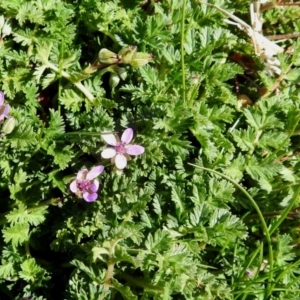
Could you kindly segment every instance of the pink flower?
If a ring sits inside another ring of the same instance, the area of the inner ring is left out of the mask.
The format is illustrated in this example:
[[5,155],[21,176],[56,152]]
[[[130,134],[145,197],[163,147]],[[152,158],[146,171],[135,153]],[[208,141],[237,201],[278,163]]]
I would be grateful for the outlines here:
[[129,144],[133,137],[133,131],[131,128],[127,128],[123,133],[121,137],[121,141],[120,142],[119,137],[112,134],[103,134],[102,137],[109,145],[114,146],[104,149],[100,155],[104,158],[111,158],[112,163],[115,163],[116,167],[121,170],[125,168],[127,164],[127,160],[130,160],[130,155],[134,156],[142,154],[145,150],[143,146]]
[[7,115],[8,115],[10,108],[11,107],[7,104],[4,104],[4,96],[3,92],[0,92],[0,123],[2,123],[2,122]]
[[87,169],[83,169],[78,172],[75,180],[72,181],[70,185],[70,190],[74,193],[79,197],[81,198],[83,197],[85,201],[90,202],[92,202],[96,200],[98,196],[97,191],[99,187],[99,181],[95,178],[103,172],[104,168],[102,165],[100,165],[93,168],[89,171]]

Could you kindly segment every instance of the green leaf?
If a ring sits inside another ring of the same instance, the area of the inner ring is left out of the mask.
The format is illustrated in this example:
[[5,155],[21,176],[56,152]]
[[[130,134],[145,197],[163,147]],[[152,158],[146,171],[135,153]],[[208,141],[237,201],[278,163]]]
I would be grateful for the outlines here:
[[292,69],[290,72],[289,71],[285,77],[286,80],[291,81],[297,81],[298,83],[300,76],[300,70],[298,68],[294,68],[296,69]]
[[46,66],[48,66],[48,61],[53,44],[51,43],[42,43],[37,45],[37,53],[36,58],[40,61]]
[[180,54],[179,50],[175,49],[173,45],[169,45],[164,49],[163,54],[164,58],[168,61],[170,65],[173,65],[179,62],[180,60]]
[[246,130],[240,129],[242,130],[234,130],[232,133],[233,137],[237,144],[239,148],[244,151],[249,151],[254,150],[254,142],[256,139],[257,135],[256,130],[250,127],[249,126]]
[[84,100],[74,91],[71,89],[64,89],[62,94],[59,99],[59,101],[67,108],[65,109],[69,109],[73,112],[75,112],[79,111]]
[[35,70],[33,74],[36,78],[37,82],[39,83],[41,78],[43,74],[47,68],[45,65],[41,65],[43,66],[36,66]]
[[171,198],[172,200],[175,204],[178,211],[179,216],[183,213],[184,209],[184,204],[183,200],[185,195],[184,190],[178,186],[174,186],[172,189],[171,194],[172,197]]
[[3,234],[5,242],[7,243],[11,242],[13,246],[17,246],[29,240],[29,225],[27,224],[15,224],[17,225],[13,225],[4,229],[3,230]]
[[278,163],[264,163],[258,162],[256,158],[252,156],[249,161],[247,168],[246,166],[246,171],[253,179],[257,180],[262,188],[269,192],[272,190],[271,180],[272,180],[274,176],[278,174],[281,170],[281,165]]
[[9,188],[11,193],[11,197],[14,199],[18,199],[19,193],[21,193],[25,186],[25,184],[27,181],[27,173],[25,172],[20,168],[18,172],[15,174],[14,179],[14,184],[11,184]]
[[40,267],[37,265],[34,258],[27,258],[21,265],[21,271],[19,271],[19,276],[27,282],[33,282],[37,280],[44,275],[45,271]]
[[141,215],[141,219],[142,223],[145,227],[152,228],[151,222],[151,218],[149,216],[146,212],[142,212]]
[[26,122],[22,122],[22,120],[18,120],[18,125],[10,135],[11,145],[14,148],[19,149],[23,149],[27,148],[34,144],[36,144],[36,140],[37,136],[33,129],[33,127],[25,121]]
[[282,165],[282,170],[281,168],[280,173],[285,181],[289,181],[290,182],[295,183],[296,178],[295,177],[293,170],[287,168],[283,166]]
[[54,163],[58,165],[61,169],[65,169],[71,161],[74,155],[72,151],[72,146],[67,145],[65,146],[64,146],[60,144],[56,145],[52,145],[47,148],[47,153],[52,156],[54,157]]
[[169,245],[170,240],[169,233],[166,231],[161,230],[157,230],[154,235],[154,236],[151,234],[149,234],[146,241],[145,242],[146,249],[152,252],[162,251],[167,249]]
[[96,261],[97,258],[101,259],[99,260],[104,260],[102,256],[103,254],[105,255],[109,255],[109,251],[105,248],[101,247],[93,247],[92,250],[93,257],[93,261]]
[[29,210],[22,204],[20,204],[18,208],[14,208],[10,213],[6,215],[7,220],[13,225],[17,224],[17,223],[21,224],[25,224],[29,223],[30,225],[34,225],[36,226],[42,223],[45,219],[45,215],[47,211],[47,207],[46,206],[42,207],[32,208]]
[[134,300],[138,299],[137,296],[134,295],[128,286],[125,286],[118,282],[117,280],[113,279],[112,278],[111,287],[115,289],[121,294],[124,299],[130,300]]
[[18,30],[18,31],[14,33],[14,41],[21,44],[23,46],[28,46],[32,44],[34,40],[35,39],[32,31],[26,28],[25,30]]
[[42,78],[42,85],[43,89],[46,89],[48,87],[57,80],[58,76],[56,73],[52,72],[47,74]]
[[245,158],[240,152],[238,156],[230,162],[230,165],[226,166],[223,171],[225,175],[226,175],[238,182],[243,178],[244,172],[245,162]]
[[12,262],[5,262],[3,260],[0,266],[0,278],[7,279],[9,277],[10,277],[15,274],[14,263]]
[[141,76],[142,76],[145,81],[146,81],[149,86],[157,84],[158,78],[158,71],[153,68],[147,65],[145,67],[141,68],[140,69]]
[[193,51],[195,46],[196,36],[195,30],[193,28],[189,28],[185,34],[185,38],[184,47],[185,50],[188,55],[192,54]]
[[63,119],[61,115],[58,111],[54,111],[53,109],[50,109],[50,120],[48,126],[44,131],[44,137],[47,141],[50,140],[54,139],[64,134],[65,130],[64,120]]

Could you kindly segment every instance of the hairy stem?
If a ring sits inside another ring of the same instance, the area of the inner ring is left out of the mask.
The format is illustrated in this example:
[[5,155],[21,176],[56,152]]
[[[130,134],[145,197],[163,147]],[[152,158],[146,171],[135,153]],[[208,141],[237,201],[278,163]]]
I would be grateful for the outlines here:
[[95,98],[92,94],[82,83],[78,82],[77,82],[73,80],[71,75],[65,71],[61,70],[57,67],[51,63],[48,62],[47,66],[56,72],[60,74],[65,78],[69,80],[73,84],[91,101],[94,101],[95,99]]
[[181,59],[182,77],[182,91],[183,89],[182,95],[183,99],[183,103],[186,104],[186,92],[185,75],[185,71],[184,52],[184,47],[185,29],[184,31],[185,25],[185,16],[186,0],[184,0],[183,3],[182,9],[181,28]]
[[116,262],[114,258],[114,251],[116,246],[121,239],[117,239],[111,243],[111,246],[109,250],[109,259],[107,263],[107,269],[106,276],[104,280],[104,285],[105,289],[109,289],[111,286],[111,281],[113,277],[114,273],[114,269],[115,263]]
[[280,83],[284,80],[286,76],[291,69],[292,68],[292,64],[290,64],[285,72],[282,72],[279,77],[275,80],[275,82],[270,90],[265,93],[261,98],[264,99],[268,98],[268,96],[274,92],[278,87]]
[[111,281],[113,277],[114,271],[115,261],[112,259],[110,259],[107,264],[108,268],[107,266],[107,271],[106,276],[104,281],[104,285],[105,289],[109,289],[111,285]]

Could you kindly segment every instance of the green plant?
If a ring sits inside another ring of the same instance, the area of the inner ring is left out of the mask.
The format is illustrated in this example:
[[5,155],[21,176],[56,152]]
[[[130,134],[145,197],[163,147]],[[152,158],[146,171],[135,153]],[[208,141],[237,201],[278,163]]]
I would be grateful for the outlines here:
[[[0,103],[1,134],[0,145],[1,244],[0,291],[1,299],[187,299],[297,299],[299,292],[299,138],[299,42],[288,41],[281,46],[293,45],[293,52],[279,55],[281,75],[269,75],[262,57],[258,57],[246,34],[223,20],[228,17],[215,8],[194,0],[138,1],[123,1],[0,0],[0,87],[6,100]],[[214,5],[237,15],[248,23],[248,4],[241,1],[214,1]],[[294,32],[297,24],[291,17],[290,23],[277,19],[273,34]],[[265,24],[272,24],[279,11],[265,12]],[[286,10],[289,14],[298,7]],[[126,129],[121,139],[116,138]]]

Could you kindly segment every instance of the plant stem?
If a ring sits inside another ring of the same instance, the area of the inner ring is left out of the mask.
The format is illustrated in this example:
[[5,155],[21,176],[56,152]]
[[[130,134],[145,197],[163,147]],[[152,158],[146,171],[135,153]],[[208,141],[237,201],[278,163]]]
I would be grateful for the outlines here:
[[[100,139],[101,133],[102,132],[97,132],[81,131],[76,131],[74,132],[68,132],[64,133],[64,135],[73,136],[71,135],[77,136],[81,135],[92,136],[99,137]],[[113,132],[105,132],[105,134],[116,134]]]
[[87,100],[94,101],[95,99],[95,98],[92,94],[82,83],[74,81],[69,73],[65,72],[67,71],[59,70],[56,66],[49,62],[48,62],[47,66],[56,72],[60,74],[65,78],[69,80],[73,84],[89,99]]
[[276,8],[278,6],[299,6],[300,4],[300,2],[292,3],[282,3],[282,1],[273,1],[270,3],[268,3],[260,8],[261,13],[262,12],[265,11],[269,9]]
[[107,271],[106,276],[104,282],[104,287],[105,289],[109,289],[111,285],[111,279],[113,278],[114,270],[115,261],[112,259],[110,259],[107,264],[108,268],[107,266]]
[[261,99],[265,99],[276,90],[281,82],[282,81],[283,81],[288,73],[291,69],[292,68],[292,64],[290,64],[287,69],[287,70],[281,73],[279,77],[275,80],[275,82],[270,90],[269,90],[264,94],[262,95]]
[[25,246],[24,244],[25,248],[26,255],[27,257],[31,256],[30,252],[30,248],[28,240],[26,243],[25,241]]
[[104,280],[104,287],[107,291],[111,286],[111,281],[113,277],[114,273],[114,269],[115,263],[116,262],[114,258],[114,251],[116,246],[121,239],[117,239],[111,243],[111,246],[109,250],[109,259],[107,263],[107,269],[106,276]]
[[186,0],[183,0],[182,12],[181,25],[181,59],[182,77],[182,92],[183,102],[186,106],[186,92],[185,75],[185,71],[184,52],[184,46],[185,32],[184,27],[185,29],[185,14],[186,4]]

